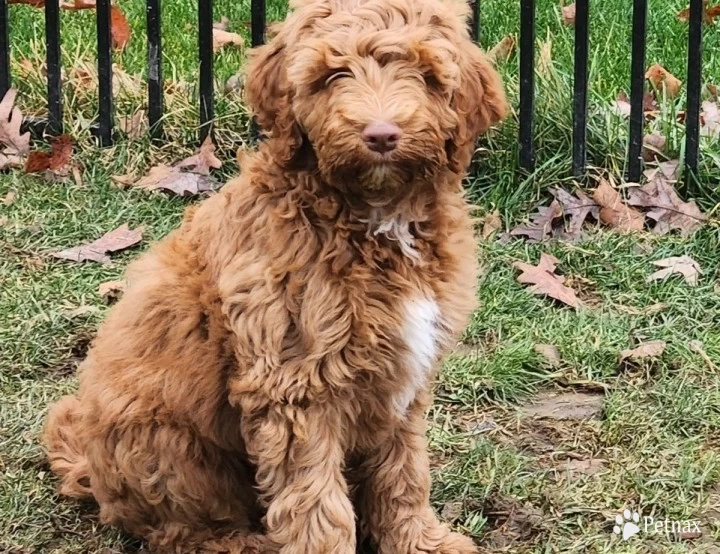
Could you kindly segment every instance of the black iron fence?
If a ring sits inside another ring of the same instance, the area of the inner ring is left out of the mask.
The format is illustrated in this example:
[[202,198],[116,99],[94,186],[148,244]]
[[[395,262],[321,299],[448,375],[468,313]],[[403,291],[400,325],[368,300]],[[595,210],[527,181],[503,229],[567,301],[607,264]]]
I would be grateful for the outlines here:
[[[535,0],[520,0],[519,70],[520,76],[519,121],[519,166],[523,171],[532,172],[535,166],[535,154],[533,141],[535,56]],[[643,129],[644,125],[643,99],[644,95],[647,0],[633,0],[632,21],[631,85],[627,177],[631,181],[639,180],[642,170]],[[573,175],[580,176],[586,171],[586,141],[588,98],[588,68],[589,0],[577,0],[575,20],[572,158]],[[695,174],[698,168],[702,50],[703,0],[690,0],[689,17],[687,95],[685,149],[685,168],[688,176]],[[94,128],[101,145],[111,145],[113,132],[111,0],[96,0],[99,87],[97,124]],[[199,52],[199,92],[200,140],[204,140],[210,132],[214,116],[213,42],[213,0],[198,0]],[[148,115],[150,132],[153,138],[162,138],[163,100],[162,41],[160,26],[160,0],[147,0]],[[61,98],[60,31],[59,1],[51,0],[45,4],[45,32],[47,47],[47,87],[48,115],[42,126],[50,134],[61,134],[63,129],[63,108]],[[0,0],[0,99],[11,86],[8,0]],[[251,42],[253,47],[263,43],[266,25],[265,0],[251,0]],[[471,32],[476,38],[479,30],[480,0],[472,0]]]

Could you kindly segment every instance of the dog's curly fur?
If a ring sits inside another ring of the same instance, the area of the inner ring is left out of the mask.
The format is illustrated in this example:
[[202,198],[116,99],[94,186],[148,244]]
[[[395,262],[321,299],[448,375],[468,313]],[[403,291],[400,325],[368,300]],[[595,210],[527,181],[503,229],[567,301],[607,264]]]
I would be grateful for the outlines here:
[[[478,135],[504,116],[506,105],[500,79],[466,32],[467,7],[464,0],[300,0],[269,44],[257,50],[248,72],[246,98],[269,139],[244,161],[242,175],[186,216],[182,226],[130,266],[126,295],[110,313],[80,370],[80,392],[51,406],[44,435],[53,469],[60,477],[62,494],[96,499],[103,520],[143,537],[158,551],[307,554],[355,554],[356,535],[370,539],[381,554],[468,554],[476,551],[471,541],[441,526],[429,505],[430,481],[423,422],[432,368],[458,337],[475,303],[476,258],[471,223],[460,184]],[[360,135],[371,121],[391,121],[403,131],[396,149],[383,155],[369,150]]]

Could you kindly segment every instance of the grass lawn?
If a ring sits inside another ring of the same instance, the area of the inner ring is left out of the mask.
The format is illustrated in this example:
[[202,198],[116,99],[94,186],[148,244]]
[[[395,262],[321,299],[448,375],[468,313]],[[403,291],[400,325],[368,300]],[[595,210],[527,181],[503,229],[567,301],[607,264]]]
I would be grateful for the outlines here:
[[[475,538],[485,553],[720,553],[720,237],[717,219],[690,237],[618,234],[591,228],[583,242],[543,244],[480,242],[483,273],[477,290],[482,303],[455,354],[446,361],[428,417],[434,472],[433,502],[443,518]],[[37,438],[48,403],[76,387],[75,369],[107,308],[97,292],[99,283],[118,278],[138,249],[114,256],[111,265],[76,265],[49,258],[46,252],[91,240],[122,224],[146,226],[142,249],[177,225],[189,201],[138,190],[120,190],[112,185],[109,176],[134,172],[139,175],[156,162],[177,160],[189,153],[197,116],[191,84],[196,77],[194,1],[165,2],[165,75],[175,83],[166,126],[173,141],[158,148],[143,140],[121,140],[113,148],[98,150],[83,132],[94,115],[94,93],[70,79],[70,69],[93,59],[93,14],[63,12],[63,57],[69,81],[65,89],[67,127],[78,140],[76,158],[84,167],[83,184],[52,184],[17,171],[0,175],[0,199],[13,190],[16,201],[0,211],[0,553],[136,553],[142,545],[117,531],[99,527],[94,508],[58,498]],[[520,178],[514,170],[517,124],[513,118],[484,142],[468,190],[482,211],[498,208],[508,226],[534,206],[547,186],[569,182],[572,30],[562,25],[556,2],[538,1],[537,38],[552,43],[552,63],[538,68],[537,129],[538,171],[533,178]],[[590,152],[594,164],[622,171],[627,124],[609,112],[609,102],[626,87],[629,70],[629,2],[592,2]],[[42,12],[26,6],[11,6],[11,34],[20,105],[27,114],[43,113]],[[686,26],[674,18],[685,0],[649,0],[648,64],[658,62],[684,80]],[[559,268],[587,306],[576,311],[535,295],[517,282],[513,261],[537,262],[542,251],[556,255]],[[644,532],[625,542],[613,532],[614,517],[626,507],[658,520],[699,520],[702,536]],[[517,9],[497,0],[482,2],[482,44],[489,47],[518,29]],[[128,76],[144,71],[143,1],[121,0],[135,33],[128,49],[115,59]],[[246,112],[234,96],[218,101],[220,144],[235,145],[248,137]],[[655,260],[682,255],[693,257],[704,271],[696,288],[676,277],[647,284]],[[719,199],[709,188],[720,175],[720,145],[705,138],[702,143],[703,187],[696,199],[710,212]],[[672,115],[684,102],[682,93],[676,101],[662,102],[662,115],[648,126],[667,135],[670,156],[679,154],[683,130]],[[668,343],[663,355],[637,363],[618,362],[619,352],[653,339]],[[232,29],[247,34],[248,2],[215,1],[216,19],[228,15]],[[720,31],[706,27],[704,74],[720,76]],[[242,62],[243,52],[227,50],[217,55],[218,89]],[[118,113],[129,114],[142,105],[144,92],[129,86],[118,92]],[[561,394],[570,409],[564,415],[539,413],[552,394]],[[511,98],[517,99],[516,57],[501,66]],[[555,345],[560,358],[550,362],[536,351],[536,344]],[[285,8],[270,1],[270,16],[280,16]],[[222,175],[236,173],[236,162],[227,160]]]

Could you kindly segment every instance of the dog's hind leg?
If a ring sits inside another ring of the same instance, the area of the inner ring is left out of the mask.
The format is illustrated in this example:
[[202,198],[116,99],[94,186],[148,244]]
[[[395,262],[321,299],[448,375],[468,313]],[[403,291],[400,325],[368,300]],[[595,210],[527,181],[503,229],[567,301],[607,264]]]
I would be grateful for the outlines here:
[[90,480],[83,439],[80,435],[80,404],[77,397],[68,395],[63,397],[51,407],[48,414],[44,431],[44,442],[47,448],[51,468],[62,480],[58,491],[62,494],[77,498],[89,498],[93,496],[90,486]]

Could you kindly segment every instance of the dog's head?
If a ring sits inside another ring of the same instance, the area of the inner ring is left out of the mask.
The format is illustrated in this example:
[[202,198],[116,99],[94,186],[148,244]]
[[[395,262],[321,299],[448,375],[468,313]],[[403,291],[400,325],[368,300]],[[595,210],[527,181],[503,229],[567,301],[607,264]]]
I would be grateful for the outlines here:
[[481,50],[470,41],[467,30],[468,4],[463,0],[300,0],[269,44],[257,49],[248,71],[246,98],[261,127],[269,132],[278,149],[275,156],[288,163],[312,157],[324,179],[335,186],[368,196],[393,195],[446,169],[462,174],[469,164],[477,136],[503,117],[507,108],[501,81]]

